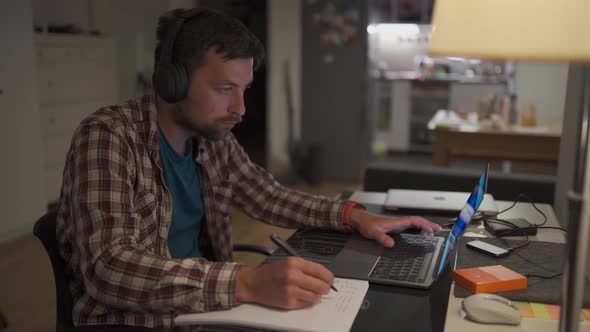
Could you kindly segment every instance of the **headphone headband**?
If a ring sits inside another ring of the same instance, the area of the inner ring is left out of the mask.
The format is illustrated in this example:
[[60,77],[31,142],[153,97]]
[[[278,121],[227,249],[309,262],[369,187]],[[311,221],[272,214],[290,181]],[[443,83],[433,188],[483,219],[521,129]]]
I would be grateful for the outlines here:
[[174,15],[177,19],[173,21],[167,31],[166,36],[161,42],[159,58],[154,70],[153,79],[153,84],[156,92],[166,101],[170,103],[175,103],[184,99],[187,93],[189,84],[189,75],[185,66],[183,63],[174,63],[173,59],[174,47],[177,37],[181,30],[184,23],[198,14],[200,9],[191,9],[189,10],[183,10],[179,13]]
[[190,19],[198,13],[198,9],[194,8],[189,10],[184,10],[180,13],[174,15],[177,19],[172,22],[173,25],[169,28],[165,38],[161,47],[160,55],[160,59],[158,60],[158,64],[162,63],[171,64],[173,61],[172,56],[174,52],[174,47],[177,37],[181,30],[184,23]]

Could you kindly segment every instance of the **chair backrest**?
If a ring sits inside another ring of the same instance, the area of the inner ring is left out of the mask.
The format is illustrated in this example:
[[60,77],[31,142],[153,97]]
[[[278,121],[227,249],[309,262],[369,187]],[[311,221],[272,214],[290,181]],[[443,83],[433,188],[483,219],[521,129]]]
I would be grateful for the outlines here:
[[74,326],[72,317],[73,303],[73,299],[69,290],[67,276],[65,272],[66,263],[60,255],[56,233],[57,209],[53,209],[45,214],[35,223],[33,233],[39,238],[46,250],[51,262],[54,274],[56,290],[56,303],[57,307],[56,324],[56,331],[59,332],[152,332],[158,332],[159,330],[139,326],[111,325]]
[[2,312],[0,312],[0,331],[4,330],[8,325],[7,321]]
[[65,270],[65,262],[59,253],[58,243],[56,235],[56,228],[57,210],[53,210],[48,212],[44,215],[35,223],[33,232],[40,240],[45,248],[48,255],[51,261],[54,275],[56,290],[56,302],[57,306],[56,325],[56,331],[64,331],[73,326],[72,314],[73,304],[73,300],[69,290]]

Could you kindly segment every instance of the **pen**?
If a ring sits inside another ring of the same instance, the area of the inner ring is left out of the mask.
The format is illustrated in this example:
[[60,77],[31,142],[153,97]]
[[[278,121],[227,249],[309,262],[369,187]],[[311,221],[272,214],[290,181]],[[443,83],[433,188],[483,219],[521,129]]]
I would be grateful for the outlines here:
[[[296,257],[300,257],[297,253],[288,243],[283,240],[277,235],[273,233],[270,235],[270,239],[279,247],[286,251],[288,255]],[[331,289],[332,289],[337,292],[339,291],[332,285],[330,285]]]

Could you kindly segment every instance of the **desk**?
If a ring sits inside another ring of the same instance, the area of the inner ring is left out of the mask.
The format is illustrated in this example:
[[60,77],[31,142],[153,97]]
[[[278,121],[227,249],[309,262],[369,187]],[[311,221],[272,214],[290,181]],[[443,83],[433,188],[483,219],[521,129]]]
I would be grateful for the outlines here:
[[[398,332],[409,331],[447,331],[451,332],[460,331],[496,331],[500,328],[496,325],[483,325],[464,320],[458,314],[462,299],[454,297],[450,272],[451,263],[441,278],[431,289],[424,290],[382,285],[371,284],[362,307],[355,320],[352,331],[394,331]],[[349,198],[364,204],[373,213],[388,214],[381,208],[387,194],[381,193],[366,193],[355,193]],[[530,319],[524,319],[520,327],[501,327],[503,331],[540,331],[557,329],[557,321],[542,321]],[[530,204],[519,203],[512,209],[504,213],[501,217],[523,217],[536,223],[539,217]],[[565,237],[561,231],[540,229],[537,236],[530,238],[534,240],[565,242]],[[481,223],[469,224],[464,236],[484,236],[488,235]],[[536,204],[548,217],[547,225],[558,226],[557,219],[551,206],[547,204]],[[505,201],[497,201],[499,209],[507,208],[513,202]],[[583,323],[580,328],[585,331],[590,331],[590,325]]]
[[471,130],[449,129],[434,129],[433,150],[433,157],[432,162],[434,166],[448,166],[450,159],[458,157],[491,160],[502,160],[548,162],[557,163],[559,155],[560,131],[553,128],[544,131],[528,130],[521,126],[508,129],[500,130],[487,129]]

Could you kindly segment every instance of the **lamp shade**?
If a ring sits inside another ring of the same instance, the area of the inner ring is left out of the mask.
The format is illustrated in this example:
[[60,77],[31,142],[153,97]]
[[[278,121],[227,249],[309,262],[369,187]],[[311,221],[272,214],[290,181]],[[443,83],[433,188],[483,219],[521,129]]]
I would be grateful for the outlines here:
[[590,62],[590,0],[436,0],[433,16],[433,28],[429,53],[433,55],[457,56],[487,59],[532,60],[548,61]]

